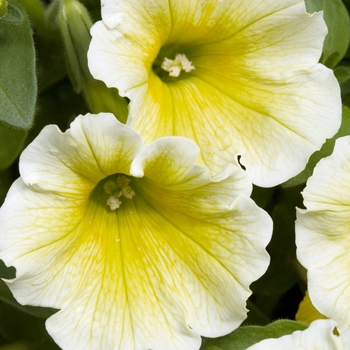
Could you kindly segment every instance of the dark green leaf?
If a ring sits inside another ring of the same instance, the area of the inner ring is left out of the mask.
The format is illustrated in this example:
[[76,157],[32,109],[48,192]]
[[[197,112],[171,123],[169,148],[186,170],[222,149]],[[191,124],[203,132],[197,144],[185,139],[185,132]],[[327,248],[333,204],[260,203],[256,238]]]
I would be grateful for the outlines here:
[[241,324],[244,325],[266,325],[268,324],[272,321],[265,315],[256,307],[252,301],[248,300],[247,303],[248,314],[246,320]]
[[30,131],[26,140],[26,145],[34,140],[34,139],[47,124],[56,124],[63,131],[67,129],[72,121],[80,114],[84,114],[88,112],[88,109],[82,96],[74,92],[68,78],[66,78],[44,91],[40,96],[37,107],[36,121],[33,127]]
[[275,190],[274,188],[263,188],[253,185],[253,191],[251,197],[256,203],[259,206],[264,209],[268,204],[271,200]]
[[[38,56],[37,67],[39,91],[43,91],[63,78],[67,73],[66,69],[64,49],[57,23],[57,14],[60,2],[61,1],[57,1],[52,1],[45,11],[45,15],[43,21],[40,17],[32,19],[35,28],[37,56]],[[34,16],[40,15],[38,8],[37,13],[33,14],[33,5],[31,5],[30,0],[22,0],[27,6],[31,7],[30,13]],[[36,3],[34,7],[38,7]]]
[[35,342],[27,340],[20,340],[0,347],[0,350],[38,350],[38,346]]
[[350,67],[348,66],[339,66],[341,67],[337,67],[334,69],[334,73],[337,79],[340,84],[347,82],[350,78]]
[[0,171],[2,171],[10,166],[18,156],[22,149],[23,144],[27,135],[28,131],[20,129],[16,129],[13,127],[6,124],[0,122]]
[[39,87],[40,91],[43,91],[60,80],[66,76],[67,72],[65,63],[64,50],[58,29],[57,31],[52,30],[51,35],[45,36],[37,36],[36,44],[38,57],[38,61],[37,66]]
[[[29,350],[58,350],[59,348],[48,334],[45,327],[45,320],[33,316],[25,313],[5,303],[0,303],[0,337],[5,339],[8,347],[4,347],[3,349],[20,350],[24,349]],[[19,347],[15,347],[16,344]]]
[[9,305],[1,302],[0,307],[0,335],[4,338],[9,342],[13,342],[20,339],[26,338],[30,338],[32,339],[41,333],[41,329],[45,330],[44,329],[44,323],[45,321],[23,313]]
[[[14,267],[7,267],[1,259],[0,261],[0,278],[8,279],[12,279],[15,278],[16,274],[16,271]],[[1,290],[1,286],[0,288]],[[0,298],[1,300],[1,296]],[[6,292],[7,294],[7,291]]]
[[295,206],[302,207],[302,198],[300,192],[301,188],[297,188],[283,189],[279,188],[275,193],[274,200],[274,207],[271,214],[274,224],[272,239],[268,245],[267,250],[271,257],[271,261],[267,271],[260,279],[252,284],[251,289],[260,295],[268,295],[281,294],[285,292],[298,282],[299,274],[298,276],[299,263],[297,262],[296,255],[294,224],[296,217]]
[[246,350],[250,346],[264,339],[271,338],[278,338],[284,335],[290,334],[298,330],[303,330],[308,327],[305,325],[294,321],[286,320],[278,320],[264,327],[256,326],[248,326],[240,327],[230,334],[224,337],[213,339],[206,339],[203,349],[208,350]]
[[9,0],[9,7],[6,15],[0,18],[0,116],[0,120],[15,127],[25,129],[29,129],[33,122],[35,108],[37,89],[35,69],[35,54],[31,28],[28,17],[22,7],[17,0]]
[[24,7],[30,19],[31,23],[35,30],[39,31],[43,31],[46,30],[45,11],[43,5],[40,0],[19,0]]
[[1,171],[0,174],[0,206],[1,206],[5,199],[7,193],[13,181],[13,175],[11,169],[7,169],[6,171]]
[[7,11],[5,16],[1,18],[2,21],[15,24],[21,24],[24,20],[23,14],[22,13],[18,8],[11,4],[9,4],[7,8]]
[[346,54],[349,43],[350,36],[349,17],[346,8],[341,0],[305,0],[306,6],[309,13],[317,12],[323,10],[324,18],[328,28],[328,34],[325,39],[321,61],[323,63],[329,67],[333,68]]

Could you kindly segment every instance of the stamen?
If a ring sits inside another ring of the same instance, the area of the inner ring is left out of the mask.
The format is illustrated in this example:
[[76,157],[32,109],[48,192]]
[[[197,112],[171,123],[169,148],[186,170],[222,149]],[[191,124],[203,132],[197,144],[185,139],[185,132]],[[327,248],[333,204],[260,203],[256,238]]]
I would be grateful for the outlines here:
[[116,197],[114,196],[110,196],[107,201],[107,205],[109,206],[112,211],[118,209],[120,206],[122,202]]
[[112,211],[118,209],[122,203],[119,197],[124,197],[128,199],[132,199],[135,195],[135,193],[129,185],[131,181],[127,176],[122,175],[117,177],[115,181],[111,180],[107,181],[103,186],[105,192],[110,195],[106,203]]
[[124,198],[132,199],[135,195],[135,193],[130,186],[127,186],[122,189],[122,196],[126,197]]
[[195,69],[195,68],[192,64],[192,62],[188,60],[185,54],[177,54],[175,58],[175,59],[180,61],[182,65],[182,69],[186,72],[190,72],[190,71]]
[[105,183],[103,187],[105,192],[108,194],[112,194],[112,192],[116,190],[117,187],[114,181],[110,180]]
[[175,59],[176,60],[172,60],[168,58],[164,58],[164,60],[161,66],[161,68],[168,72],[169,72],[169,76],[175,77],[179,76],[182,70],[186,72],[190,72],[190,71],[195,69],[191,61],[189,61],[185,54],[176,54]]
[[128,186],[131,181],[130,179],[123,175],[121,176],[119,176],[116,181],[117,185],[121,187],[122,188],[126,186]]

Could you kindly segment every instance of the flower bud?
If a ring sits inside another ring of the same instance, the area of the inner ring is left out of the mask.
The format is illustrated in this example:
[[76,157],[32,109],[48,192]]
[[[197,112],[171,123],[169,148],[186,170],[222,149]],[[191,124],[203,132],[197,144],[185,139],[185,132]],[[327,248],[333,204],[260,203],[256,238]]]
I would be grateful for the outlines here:
[[92,25],[92,21],[86,8],[78,0],[62,0],[61,7],[58,16],[58,22],[66,52],[68,73],[74,89],[78,93],[83,91],[84,82],[87,78],[92,79],[92,78],[87,65],[87,53],[91,37],[89,32]]
[[103,82],[93,79],[88,68],[87,59],[87,54],[91,38],[90,29],[92,25],[92,21],[85,6],[81,4],[78,0],[62,0],[58,16],[58,22],[66,52],[68,74],[74,89],[78,93],[83,93],[86,101],[90,109],[93,113],[106,112],[112,112],[120,121],[125,123],[128,115],[127,101],[123,98],[119,96],[118,90],[114,88],[109,89]]

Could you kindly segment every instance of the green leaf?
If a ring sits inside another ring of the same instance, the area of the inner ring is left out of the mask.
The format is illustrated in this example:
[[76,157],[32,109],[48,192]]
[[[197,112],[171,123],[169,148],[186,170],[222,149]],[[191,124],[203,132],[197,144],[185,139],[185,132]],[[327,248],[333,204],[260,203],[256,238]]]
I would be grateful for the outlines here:
[[13,342],[20,339],[26,338],[30,338],[40,334],[44,324],[44,320],[32,317],[32,316],[23,313],[9,305],[1,302],[0,307],[0,315],[4,315],[0,318],[0,335],[9,342]]
[[[50,86],[56,83],[67,75],[65,61],[65,53],[60,33],[57,24],[57,14],[60,4],[60,0],[52,1],[49,6],[45,9],[44,18],[42,21],[39,8],[37,8],[37,4],[32,5],[32,0],[20,0],[27,5],[25,6],[30,8],[29,15],[35,29],[36,35],[36,47],[38,60],[37,61],[37,68],[38,80],[40,92],[44,91]],[[35,6],[36,11],[33,10]]]
[[268,204],[273,200],[273,196],[275,189],[276,188],[263,188],[253,185],[253,189],[251,197],[256,203],[261,208],[265,209]]
[[250,346],[264,339],[271,338],[278,338],[284,335],[290,334],[298,330],[304,330],[308,327],[301,323],[288,320],[278,320],[264,327],[256,326],[248,326],[240,327],[230,334],[221,338],[211,339],[206,339],[203,350],[246,350]]
[[15,24],[19,24],[23,22],[24,19],[22,14],[20,10],[11,4],[9,4],[7,8],[6,15],[2,18],[1,19],[2,21]]
[[0,171],[7,169],[15,160],[18,156],[22,149],[23,144],[27,135],[28,131],[20,129],[16,129],[11,126],[5,124],[0,122]]
[[4,201],[6,196],[9,189],[12,184],[13,180],[13,175],[10,168],[5,171],[1,171],[0,174],[0,206],[2,205]]
[[66,67],[65,63],[64,50],[61,38],[58,30],[51,29],[47,35],[43,36],[38,34],[36,42],[37,51],[38,59],[37,66],[39,87],[41,92],[45,90],[49,87],[56,83],[67,75]]
[[45,90],[40,96],[37,106],[37,111],[35,124],[29,133],[25,143],[27,145],[34,140],[44,127],[49,124],[56,124],[62,130],[66,130],[71,122],[80,114],[85,114],[89,111],[82,96],[74,92],[69,80],[67,78],[57,83],[53,86]]
[[33,27],[36,29],[34,30],[41,31],[46,30],[45,16],[45,12],[43,4],[38,0],[19,0],[24,7],[29,17]]
[[315,152],[310,158],[305,169],[301,173],[281,185],[286,188],[296,186],[303,183],[306,183],[307,179],[313,174],[313,170],[316,165],[321,159],[330,155],[333,151],[335,140],[343,136],[350,135],[350,109],[344,106],[343,105],[342,112],[342,122],[341,126],[339,130],[333,138],[327,140],[320,150]]
[[26,340],[20,340],[7,345],[3,346],[0,347],[0,350],[38,350],[38,346],[35,342]]
[[350,78],[350,67],[348,66],[339,66],[341,67],[336,67],[334,70],[335,77],[336,77],[340,85],[341,84],[346,83]]
[[331,68],[336,66],[346,54],[350,38],[349,17],[346,8],[341,0],[305,0],[307,11],[311,13],[317,12],[323,10],[324,18],[328,28],[328,32],[324,44],[322,56],[320,62]]
[[243,325],[266,325],[270,323],[272,321],[268,317],[261,312],[252,301],[248,300],[247,303],[248,314],[247,317],[242,324]]
[[0,120],[15,127],[28,130],[33,123],[35,108],[37,89],[35,69],[35,53],[32,32],[29,20],[23,8],[17,0],[9,0],[8,10],[6,15],[0,18],[0,116]]
[[[45,320],[33,316],[22,312],[19,310],[5,303],[0,303],[0,337],[4,339],[7,347],[3,344],[4,347],[0,349],[17,350],[44,350],[59,349],[58,345],[55,345],[52,339],[48,334],[45,327]],[[19,347],[15,347],[16,344]]]
[[[15,278],[16,274],[16,271],[14,267],[7,267],[1,259],[0,261],[0,278],[9,279],[11,279]],[[8,292],[4,293],[7,294],[7,293]],[[1,300],[1,295],[0,298]],[[0,288],[1,290],[1,286]]]

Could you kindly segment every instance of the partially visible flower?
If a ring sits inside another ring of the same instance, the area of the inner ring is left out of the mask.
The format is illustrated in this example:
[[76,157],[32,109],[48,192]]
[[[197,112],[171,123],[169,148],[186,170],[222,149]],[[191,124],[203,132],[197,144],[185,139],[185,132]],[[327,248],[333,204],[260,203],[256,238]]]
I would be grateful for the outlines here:
[[248,350],[322,350],[345,350],[350,349],[350,329],[338,336],[333,333],[336,326],[336,322],[332,320],[316,320],[305,331],[296,331],[289,335],[286,335],[276,339],[272,338],[263,340],[256,344],[246,349]]
[[297,210],[296,232],[297,254],[299,260],[308,271],[308,288],[310,299],[319,312],[337,322],[339,331],[350,328],[350,279],[349,274],[350,256],[350,145],[350,136],[337,139],[333,154],[329,157],[322,159],[316,166],[313,174],[309,179],[303,194],[306,210]]
[[107,86],[118,88],[120,94],[130,99],[128,123],[141,133],[147,143],[166,135],[181,135],[195,140],[201,149],[202,162],[209,167],[212,173],[218,172],[228,162],[234,162],[238,155],[253,182],[260,186],[273,186],[285,181],[303,170],[311,154],[320,148],[326,139],[334,135],[340,126],[341,116],[341,103],[339,86],[331,70],[318,63],[327,29],[321,13],[307,15],[304,0],[223,0],[195,1],[161,0],[102,0],[102,20],[91,27],[92,39],[88,53],[88,63],[93,76],[105,82]]
[[265,272],[269,261],[265,248],[271,236],[272,223],[268,215],[250,199],[251,185],[242,168],[230,166],[214,179],[210,177],[208,169],[194,163],[200,149],[192,141],[181,137],[168,137],[160,139],[142,148],[142,139],[133,129],[120,123],[110,114],[78,116],[67,132],[61,133],[56,126],[47,126],[23,153],[20,162],[21,177],[14,183],[0,212],[0,257],[6,264],[15,266],[17,274],[15,279],[6,281],[17,300],[23,304],[54,307],[61,310],[47,320],[47,329],[59,346],[66,350],[149,350],[191,350],[200,348],[200,335],[215,337],[228,333],[240,325],[246,316],[246,301],[251,292],[248,286]]

